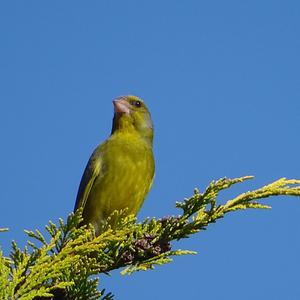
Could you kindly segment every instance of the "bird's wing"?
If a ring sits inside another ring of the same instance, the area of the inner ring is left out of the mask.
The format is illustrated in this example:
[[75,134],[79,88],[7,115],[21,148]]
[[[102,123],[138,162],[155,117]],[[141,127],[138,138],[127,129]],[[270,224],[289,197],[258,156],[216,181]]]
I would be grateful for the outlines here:
[[92,155],[86,167],[80,183],[75,205],[74,210],[75,212],[78,208],[83,207],[84,209],[92,187],[101,170],[101,165],[102,165],[100,157],[96,155]]

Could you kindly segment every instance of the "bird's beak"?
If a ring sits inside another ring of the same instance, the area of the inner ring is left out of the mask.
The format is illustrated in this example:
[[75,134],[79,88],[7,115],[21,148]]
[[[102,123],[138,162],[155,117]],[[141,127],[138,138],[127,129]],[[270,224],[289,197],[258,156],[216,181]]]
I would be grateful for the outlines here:
[[114,109],[115,113],[123,113],[130,114],[130,104],[123,98],[117,98],[119,99],[113,100]]

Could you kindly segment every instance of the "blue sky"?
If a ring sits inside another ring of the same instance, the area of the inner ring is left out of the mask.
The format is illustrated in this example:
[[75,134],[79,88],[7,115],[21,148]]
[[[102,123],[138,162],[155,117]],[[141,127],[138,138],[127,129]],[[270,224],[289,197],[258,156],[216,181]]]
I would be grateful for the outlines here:
[[[81,175],[92,149],[109,135],[113,111],[111,100],[121,95],[135,94],[144,99],[150,108],[155,126],[156,177],[154,185],[139,215],[140,220],[148,216],[162,216],[180,213],[174,207],[175,202],[191,195],[195,186],[203,190],[211,180],[226,176],[256,175],[254,180],[233,188],[221,196],[221,202],[241,192],[259,187],[281,177],[299,178],[300,127],[300,5],[298,1],[115,1],[1,1],[0,6],[0,76],[1,190],[0,227],[9,227],[10,231],[1,235],[0,240],[3,249],[7,255],[12,238],[22,245],[27,241],[22,229],[42,229],[49,219],[55,221],[72,211]],[[121,276],[118,271],[103,279],[102,286],[115,294],[116,299],[251,299],[300,299],[299,271],[300,257],[300,198],[280,197],[264,201],[274,208],[270,211],[248,211],[234,213],[210,226],[208,230],[178,243],[173,247],[198,251],[199,255],[175,258],[173,263],[148,272],[140,272],[128,277]]]

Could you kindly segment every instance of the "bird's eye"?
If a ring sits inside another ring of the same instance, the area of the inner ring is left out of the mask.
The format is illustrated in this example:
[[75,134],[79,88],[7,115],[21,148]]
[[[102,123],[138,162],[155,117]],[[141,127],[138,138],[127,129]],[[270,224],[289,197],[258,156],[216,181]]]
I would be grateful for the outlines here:
[[141,101],[133,101],[132,103],[134,106],[139,108],[139,106],[140,108],[142,104]]

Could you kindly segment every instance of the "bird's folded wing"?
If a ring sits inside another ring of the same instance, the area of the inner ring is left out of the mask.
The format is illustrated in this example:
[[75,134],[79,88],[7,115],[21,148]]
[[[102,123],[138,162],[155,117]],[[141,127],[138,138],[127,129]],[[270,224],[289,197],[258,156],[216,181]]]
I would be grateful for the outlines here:
[[101,170],[101,161],[98,156],[97,158],[96,158],[92,156],[89,161],[86,167],[83,175],[81,180],[77,196],[74,210],[75,212],[78,208],[83,207],[84,208],[86,204],[88,198],[92,187]]

